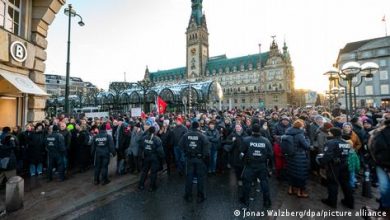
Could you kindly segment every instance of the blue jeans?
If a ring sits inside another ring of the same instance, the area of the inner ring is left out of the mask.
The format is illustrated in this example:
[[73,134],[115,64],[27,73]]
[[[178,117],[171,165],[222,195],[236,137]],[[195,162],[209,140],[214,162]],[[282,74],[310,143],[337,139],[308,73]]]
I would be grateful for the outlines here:
[[63,157],[63,162],[64,170],[66,171],[68,168],[68,160],[66,155],[61,156]]
[[179,172],[183,172],[184,170],[184,154],[182,150],[181,150],[179,146],[174,146],[174,152],[176,164],[177,171]]
[[217,159],[217,150],[215,146],[212,146],[210,149],[210,159],[209,172],[214,172],[216,171]]
[[376,169],[378,178],[379,185],[379,189],[381,197],[380,199],[382,208],[390,208],[390,178],[389,176],[390,174],[385,171],[380,167],[378,165]]
[[356,177],[355,172],[350,172],[350,178],[349,180],[351,188],[354,189],[356,186],[357,181]]
[[40,164],[30,164],[30,176],[33,176],[42,174],[42,170],[43,168],[42,163],[38,163]]

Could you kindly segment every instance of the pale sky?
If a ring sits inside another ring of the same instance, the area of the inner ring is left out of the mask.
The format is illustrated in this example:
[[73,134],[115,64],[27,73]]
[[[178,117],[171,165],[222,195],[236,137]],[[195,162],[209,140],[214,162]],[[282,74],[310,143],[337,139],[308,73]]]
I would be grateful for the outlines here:
[[[322,75],[336,61],[339,49],[343,48],[346,43],[385,36],[385,24],[381,20],[385,14],[390,25],[390,0],[203,0],[203,9],[206,15],[209,33],[210,56],[225,54],[230,58],[258,53],[258,44],[262,43],[262,51],[268,51],[271,41],[271,36],[275,34],[280,50],[285,39],[289,48],[296,76],[296,88],[305,88],[323,92],[327,89],[327,78]],[[71,76],[80,77],[85,81],[90,81],[100,88],[107,89],[110,81],[122,81],[126,71],[128,81],[142,80],[146,64],[152,71],[183,67],[186,61],[186,40],[185,33],[191,13],[191,0],[67,0],[83,18],[86,25],[82,27],[78,26],[78,18],[72,19]],[[67,19],[62,10],[49,28],[48,39],[49,43],[46,73],[65,75],[66,59]]]

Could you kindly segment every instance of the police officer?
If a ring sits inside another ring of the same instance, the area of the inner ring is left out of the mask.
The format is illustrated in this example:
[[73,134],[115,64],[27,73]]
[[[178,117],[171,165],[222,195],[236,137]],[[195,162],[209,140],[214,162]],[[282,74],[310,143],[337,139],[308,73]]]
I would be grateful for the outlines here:
[[49,127],[49,133],[46,137],[45,140],[45,147],[48,153],[48,166],[47,173],[48,181],[52,181],[52,172],[54,163],[56,163],[58,172],[59,172],[59,181],[64,181],[65,177],[64,175],[65,169],[64,164],[64,160],[63,158],[66,152],[65,141],[63,135],[59,133],[59,129],[57,125],[53,125]]
[[108,178],[108,167],[111,153],[114,157],[116,155],[116,151],[115,151],[113,139],[111,135],[107,134],[106,127],[107,126],[104,124],[100,126],[99,133],[95,136],[93,140],[93,144],[91,150],[94,157],[94,164],[95,168],[94,179],[94,184],[96,185],[100,184],[100,174],[102,177],[102,185],[105,185],[111,182]]
[[337,128],[330,128],[331,138],[325,145],[324,150],[324,154],[322,158],[318,158],[318,162],[323,166],[326,166],[327,171],[328,189],[328,198],[321,200],[323,203],[333,208],[337,208],[337,203],[338,185],[340,185],[344,194],[344,199],[341,201],[343,205],[349,208],[353,209],[354,205],[354,200],[351,188],[349,182],[350,175],[348,169],[348,156],[351,149],[349,144],[345,141],[341,139],[342,134],[341,129]]
[[163,148],[161,139],[155,135],[156,130],[154,126],[150,126],[145,136],[141,140],[140,146],[141,156],[144,159],[142,171],[138,188],[140,190],[144,190],[144,186],[149,170],[151,170],[151,173],[150,177],[151,179],[149,191],[151,192],[156,190],[157,173],[160,167],[160,162],[165,156]]
[[197,202],[200,203],[205,200],[204,185],[204,179],[207,173],[207,167],[206,165],[209,160],[210,148],[210,144],[205,135],[200,132],[199,127],[199,123],[196,121],[192,122],[191,130],[182,137],[179,142],[180,147],[184,153],[186,160],[186,177],[185,192],[184,199],[188,202],[192,202],[192,190],[193,178],[195,174],[197,178],[197,183],[198,193]]
[[268,181],[268,176],[267,161],[272,159],[272,146],[270,142],[265,138],[260,135],[261,128],[259,124],[255,123],[252,127],[252,136],[244,138],[243,144],[241,147],[241,154],[244,160],[245,166],[242,174],[243,182],[243,196],[239,199],[244,205],[249,206],[249,196],[251,187],[251,183],[257,179],[260,179],[261,187],[263,194],[263,206],[268,209],[271,205]]

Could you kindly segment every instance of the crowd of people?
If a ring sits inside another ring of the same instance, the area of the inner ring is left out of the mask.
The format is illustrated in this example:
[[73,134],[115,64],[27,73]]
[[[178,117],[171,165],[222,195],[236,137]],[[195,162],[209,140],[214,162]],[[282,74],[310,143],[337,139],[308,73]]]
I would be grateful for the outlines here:
[[[203,189],[205,175],[212,176],[233,170],[237,180],[237,186],[245,188],[240,201],[247,205],[250,187],[258,178],[263,189],[265,206],[271,206],[267,179],[274,174],[278,180],[288,182],[288,194],[303,198],[311,196],[306,187],[310,176],[316,177],[328,187],[328,197],[321,202],[331,207],[337,207],[338,186],[344,193],[343,205],[349,208],[354,208],[354,191],[368,178],[373,187],[379,187],[380,195],[380,210],[390,211],[390,180],[390,114],[383,110],[370,108],[360,109],[353,115],[348,116],[338,107],[332,110],[309,108],[296,108],[280,109],[276,108],[264,111],[251,109],[247,110],[215,111],[198,111],[190,114],[168,113],[160,115],[153,113],[139,117],[132,117],[127,114],[119,114],[106,118],[67,117],[63,115],[35,123],[30,123],[23,127],[3,127],[0,135],[1,183],[11,176],[16,175],[34,177],[46,174],[49,182],[53,179],[52,172],[57,173],[59,181],[63,181],[77,172],[84,172],[94,166],[94,184],[108,184],[107,167],[111,157],[117,155],[117,174],[122,175],[128,173],[136,175],[140,173],[139,189],[143,191],[149,171],[151,179],[150,191],[157,190],[157,172],[165,170],[169,176],[172,172],[187,176],[186,181],[188,186],[194,182],[198,182],[198,201],[202,202],[206,198]],[[187,187],[185,197],[187,201],[192,200]]]

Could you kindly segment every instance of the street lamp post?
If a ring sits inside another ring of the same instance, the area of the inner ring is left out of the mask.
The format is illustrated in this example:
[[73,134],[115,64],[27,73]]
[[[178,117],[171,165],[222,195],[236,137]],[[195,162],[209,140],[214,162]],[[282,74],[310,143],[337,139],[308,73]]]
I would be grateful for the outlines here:
[[80,21],[77,23],[81,26],[83,26],[85,25],[82,18],[79,14],[78,15],[74,9],[73,9],[71,4],[70,4],[67,6],[69,7],[64,9],[64,14],[68,16],[68,32],[67,51],[67,55],[66,72],[66,76],[65,95],[65,113],[68,114],[70,113],[69,104],[69,90],[70,72],[70,47],[71,27],[71,18],[76,16],[80,18]]
[[[378,71],[380,67],[376,63],[370,62],[365,63],[361,65],[356,62],[347,62],[342,66],[341,71],[335,68],[333,68],[325,73],[324,75],[328,75],[330,79],[336,79],[337,75],[341,79],[347,82],[347,85],[343,85],[338,79],[337,83],[341,86],[346,88],[346,102],[347,118],[348,120],[348,115],[352,115],[353,109],[353,95],[352,88],[356,89],[355,88],[362,84],[363,78],[372,78],[374,73]],[[360,77],[360,83],[353,85],[353,79],[358,76],[359,73],[362,73]],[[355,102],[355,108],[356,106],[356,100]]]

